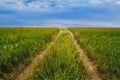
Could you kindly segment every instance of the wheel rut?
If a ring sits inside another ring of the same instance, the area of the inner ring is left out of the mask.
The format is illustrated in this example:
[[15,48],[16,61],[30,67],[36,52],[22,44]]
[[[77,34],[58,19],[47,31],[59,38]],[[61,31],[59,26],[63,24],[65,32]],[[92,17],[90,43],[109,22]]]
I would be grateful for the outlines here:
[[81,46],[79,45],[78,45],[77,41],[74,36],[72,32],[68,30],[69,34],[70,34],[75,45],[75,46],[80,54],[79,55],[87,72],[87,73],[90,78],[90,80],[102,80],[99,76],[95,65],[94,64],[88,57],[85,53],[83,49],[79,47]]
[[[68,32],[69,33],[71,37],[73,42],[74,42],[74,44],[77,49],[79,53],[79,55],[82,61],[85,68],[90,79],[91,80],[102,80],[99,76],[95,65],[94,64],[88,57],[85,53],[83,49],[81,48],[80,47],[80,46],[77,42],[77,41],[74,36],[72,32],[66,29],[65,32]],[[34,69],[37,64],[42,61],[44,57],[47,53],[51,47],[53,44],[54,46],[54,44],[58,39],[62,32],[63,32],[65,31],[63,30],[64,31],[60,30],[60,31],[56,37],[52,42],[50,42],[46,49],[39,55],[36,56],[33,60],[31,64],[25,68],[23,72],[18,75],[15,80],[25,80],[30,76],[31,76]]]
[[57,40],[60,35],[61,35],[62,31],[61,29],[60,31],[53,41],[49,43],[46,49],[41,53],[39,54],[41,55],[37,55],[33,60],[31,64],[26,67],[23,71],[24,72],[22,72],[19,74],[17,76],[15,80],[25,80],[30,76],[32,75],[33,70],[38,63],[42,61],[44,57],[47,53],[52,45],[54,45],[54,44]]

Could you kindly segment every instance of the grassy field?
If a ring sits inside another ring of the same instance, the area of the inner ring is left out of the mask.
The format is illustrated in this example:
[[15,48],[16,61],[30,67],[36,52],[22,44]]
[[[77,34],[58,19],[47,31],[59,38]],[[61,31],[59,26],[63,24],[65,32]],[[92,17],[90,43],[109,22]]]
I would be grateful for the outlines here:
[[[91,72],[86,71],[91,67],[93,68],[95,64],[98,72],[99,73],[96,73],[103,80],[120,80],[120,28],[117,29],[113,28],[75,28],[61,29],[61,30],[57,28],[0,28],[0,79],[7,80],[12,80],[16,79],[16,76],[18,76],[26,70],[26,67],[29,67],[29,64],[32,64],[35,58],[42,53],[47,50],[47,47],[51,45],[49,43],[53,42],[53,44],[46,53],[46,54],[40,62],[38,61],[31,71],[33,71],[32,74],[27,76],[29,78],[26,80],[90,80],[92,74],[89,73]],[[93,63],[93,66],[86,67],[84,61],[91,61],[88,63]],[[82,54],[86,54],[87,55],[83,57],[88,57],[89,60],[83,58],[81,54],[80,49],[83,50]],[[56,38],[57,34],[60,34],[56,41]],[[76,45],[80,45],[81,48],[77,48]],[[78,43],[75,44],[75,43],[77,39]],[[74,35],[76,37],[73,39]],[[94,70],[96,69],[92,69],[94,73]],[[70,34],[74,34],[73,36]],[[35,61],[38,60],[37,58]],[[71,32],[68,31],[70,30]],[[58,32],[61,31],[60,33]]]
[[16,75],[18,71],[19,72],[26,66],[31,62],[33,57],[45,49],[46,44],[51,41],[54,37],[54,35],[56,35],[59,31],[59,29],[55,28],[0,28],[0,78],[3,78],[5,80],[10,80],[10,79],[12,80],[15,75],[15,73]]
[[42,62],[38,64],[38,65],[35,69],[32,76],[27,80],[86,80],[87,77],[86,72],[82,64],[81,59],[80,59],[77,51],[75,47],[73,42],[72,41],[70,34],[67,32],[63,32],[56,42],[55,43],[51,48],[48,53],[42,61]]
[[103,79],[104,80],[120,80],[120,29],[111,29],[113,28],[106,29],[108,28],[102,29],[86,28],[87,29],[83,28],[71,28],[70,30],[74,33],[76,38],[82,47],[90,58],[97,66],[97,68],[100,74]]

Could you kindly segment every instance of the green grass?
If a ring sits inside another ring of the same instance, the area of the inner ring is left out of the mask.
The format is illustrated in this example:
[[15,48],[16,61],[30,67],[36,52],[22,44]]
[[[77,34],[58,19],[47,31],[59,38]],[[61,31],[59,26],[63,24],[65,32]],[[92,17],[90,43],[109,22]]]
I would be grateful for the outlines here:
[[7,80],[13,79],[13,78],[17,72],[22,71],[20,70],[24,68],[24,67],[30,63],[33,57],[34,56],[38,54],[36,53],[39,53],[45,49],[46,44],[52,40],[54,35],[56,35],[58,33],[59,29],[55,28],[0,28],[0,78],[4,78],[2,79]]
[[99,71],[103,79],[104,80],[120,80],[120,28],[118,29],[109,28],[109,29],[106,28],[102,29],[86,28],[87,29],[81,28],[75,28],[77,29],[71,28],[70,30],[74,33],[78,41],[82,47],[86,52],[91,59],[92,60],[96,63],[98,71]]
[[85,69],[84,68],[82,64],[81,60],[75,47],[73,42],[72,41],[71,37],[68,32],[63,32],[56,42],[55,43],[48,52],[48,53],[44,58],[36,67],[34,70],[33,75],[27,80],[85,80],[87,78]]
[[[7,80],[13,80],[17,73],[21,72],[32,60],[33,58],[44,50],[49,42],[53,40],[54,36],[59,32],[59,29],[55,28],[0,28],[0,79]],[[120,28],[116,29],[110,28],[82,28],[69,28],[75,35],[75,36],[79,43],[85,51],[90,59],[96,64],[100,75],[103,80],[120,80]],[[32,74],[33,75],[28,78],[28,80],[51,80],[49,79],[56,80],[85,80],[88,78],[85,70],[81,60],[78,54],[79,54],[75,47],[70,35],[65,29],[63,32],[55,43],[50,49],[47,54],[44,58],[35,68]]]

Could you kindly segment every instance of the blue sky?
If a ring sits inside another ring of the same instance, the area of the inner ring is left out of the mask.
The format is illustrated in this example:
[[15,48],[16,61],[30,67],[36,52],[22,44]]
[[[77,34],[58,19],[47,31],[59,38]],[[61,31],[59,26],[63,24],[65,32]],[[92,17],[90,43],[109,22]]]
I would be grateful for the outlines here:
[[62,27],[69,26],[91,26],[110,27],[120,27],[120,0],[0,0],[0,25],[1,27],[6,26],[58,26]]

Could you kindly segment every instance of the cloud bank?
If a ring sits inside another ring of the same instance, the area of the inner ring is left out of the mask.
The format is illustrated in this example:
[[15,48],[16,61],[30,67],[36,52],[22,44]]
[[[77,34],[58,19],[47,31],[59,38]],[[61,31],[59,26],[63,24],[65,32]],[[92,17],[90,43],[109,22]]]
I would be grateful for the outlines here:
[[0,0],[0,26],[28,26],[26,25],[30,26],[34,25],[41,26],[47,25],[52,26],[89,26],[115,26],[119,27],[120,23],[120,0]]
[[24,10],[33,10],[40,11],[54,9],[59,9],[69,7],[74,7],[89,6],[93,6],[98,5],[109,4],[116,5],[120,4],[120,0],[63,0],[65,1],[61,0],[0,0],[0,7],[5,9],[9,9]]

